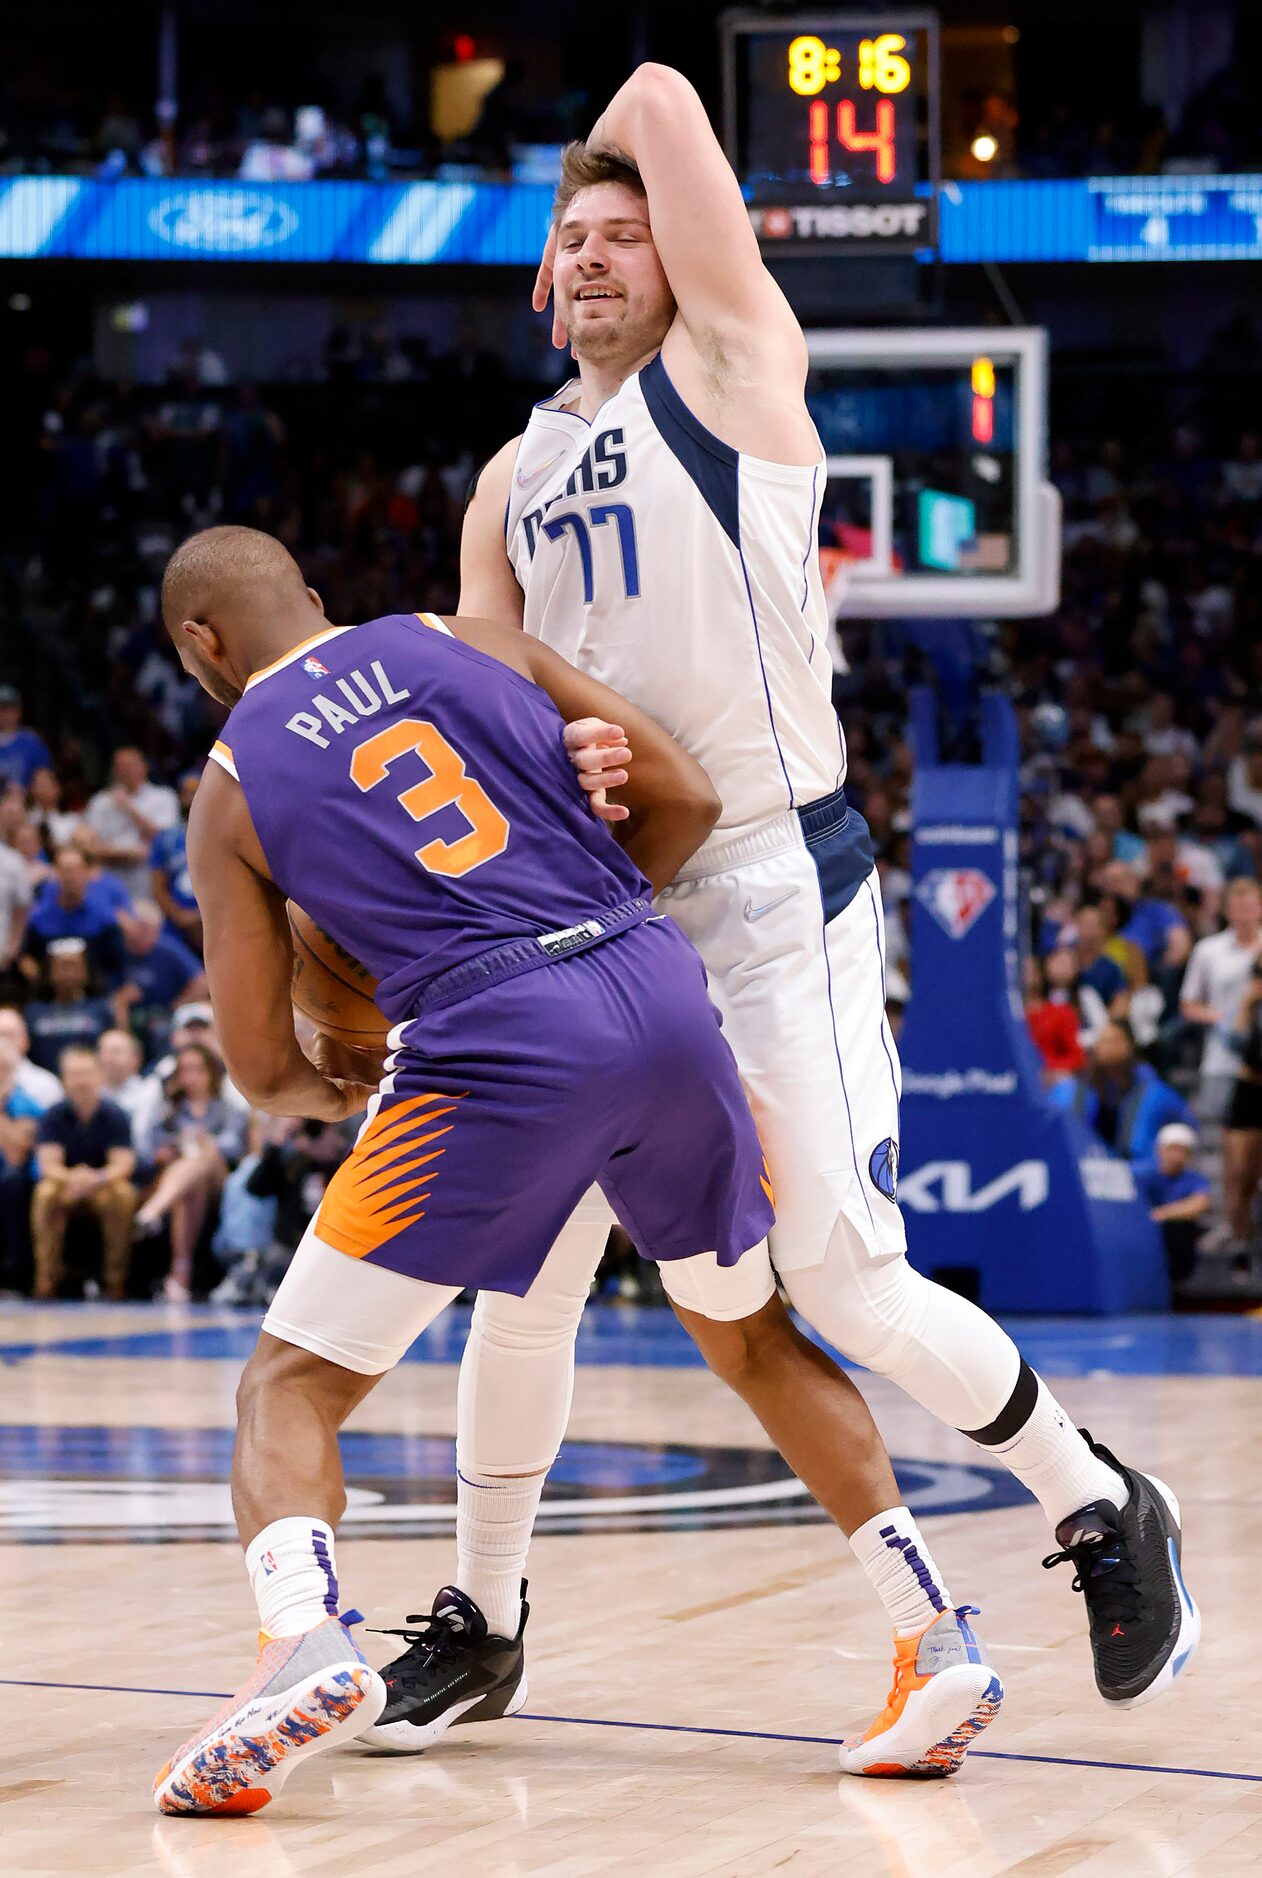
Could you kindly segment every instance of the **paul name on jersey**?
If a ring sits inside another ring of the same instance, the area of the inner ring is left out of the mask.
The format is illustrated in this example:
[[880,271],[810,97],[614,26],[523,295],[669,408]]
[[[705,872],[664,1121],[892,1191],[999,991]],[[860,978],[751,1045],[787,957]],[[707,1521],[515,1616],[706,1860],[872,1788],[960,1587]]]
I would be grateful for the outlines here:
[[316,693],[311,700],[311,710],[299,710],[286,721],[285,728],[321,749],[330,749],[331,743],[322,726],[338,735],[388,705],[407,701],[412,694],[409,690],[396,687],[387,676],[381,660],[372,660],[369,667],[374,683],[358,667],[335,681],[335,686],[344,696],[347,704],[341,704],[324,693]]

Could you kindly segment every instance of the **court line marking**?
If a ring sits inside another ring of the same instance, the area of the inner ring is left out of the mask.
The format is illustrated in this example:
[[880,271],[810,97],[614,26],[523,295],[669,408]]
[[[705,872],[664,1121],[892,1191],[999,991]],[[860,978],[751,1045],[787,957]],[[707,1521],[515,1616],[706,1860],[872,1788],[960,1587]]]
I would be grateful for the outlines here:
[[[603,1727],[815,1745],[839,1746],[843,1738],[603,1718],[549,1715],[522,1711],[515,1720],[557,1724]],[[1228,1771],[973,1749],[972,1758],[979,1759],[1199,1777],[1262,1784],[1262,1773],[1241,1773]],[[69,1682],[0,1678],[0,1686],[41,1688],[93,1692],[155,1695],[211,1700],[227,1700],[229,1692],[186,1690],[116,1685],[98,1685]]]

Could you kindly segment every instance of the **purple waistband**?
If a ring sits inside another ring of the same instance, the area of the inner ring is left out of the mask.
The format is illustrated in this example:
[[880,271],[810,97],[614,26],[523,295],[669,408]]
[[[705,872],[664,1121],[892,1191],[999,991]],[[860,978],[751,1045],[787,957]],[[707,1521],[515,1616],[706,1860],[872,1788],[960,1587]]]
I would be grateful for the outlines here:
[[642,923],[651,913],[651,901],[639,898],[593,916],[572,927],[534,937],[512,940],[456,965],[432,980],[420,993],[410,1022],[517,976],[583,952]]

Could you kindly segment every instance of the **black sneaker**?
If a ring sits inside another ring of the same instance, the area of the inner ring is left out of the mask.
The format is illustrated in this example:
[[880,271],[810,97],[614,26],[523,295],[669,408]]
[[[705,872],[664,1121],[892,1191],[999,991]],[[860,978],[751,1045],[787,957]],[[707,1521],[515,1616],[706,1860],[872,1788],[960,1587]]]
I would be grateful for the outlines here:
[[482,1611],[468,1596],[453,1586],[439,1591],[430,1616],[409,1616],[405,1622],[420,1629],[388,1629],[374,1633],[402,1637],[410,1647],[379,1672],[387,1688],[387,1702],[376,1723],[357,1737],[361,1745],[403,1753],[419,1752],[435,1743],[450,1727],[512,1716],[525,1706],[528,1691],[524,1665],[523,1633],[529,1612],[523,1579],[521,1620],[514,1640],[490,1634]]
[[1200,1640],[1201,1616],[1184,1584],[1181,1567],[1180,1507],[1173,1493],[1162,1481],[1125,1468],[1113,1454],[1082,1431],[1094,1454],[1121,1475],[1129,1488],[1129,1500],[1121,1510],[1108,1501],[1095,1501],[1060,1522],[1055,1534],[1063,1549],[1042,1561],[1047,1569],[1069,1561],[1075,1566],[1074,1590],[1085,1594],[1097,1687],[1104,1700],[1117,1707],[1136,1707],[1162,1694],[1188,1664]]

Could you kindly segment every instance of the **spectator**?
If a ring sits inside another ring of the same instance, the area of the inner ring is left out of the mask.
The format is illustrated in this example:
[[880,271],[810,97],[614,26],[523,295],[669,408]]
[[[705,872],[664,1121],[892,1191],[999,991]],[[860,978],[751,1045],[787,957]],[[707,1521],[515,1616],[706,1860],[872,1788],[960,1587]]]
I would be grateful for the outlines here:
[[81,855],[87,869],[90,895],[94,902],[110,910],[116,919],[130,911],[133,899],[124,882],[115,874],[107,870],[103,864],[104,844],[97,832],[82,821],[70,840],[70,847]]
[[99,1223],[103,1250],[103,1278],[106,1297],[123,1299],[130,1266],[131,1230],[137,1195],[131,1177],[134,1167],[129,1124],[122,1110],[103,1096],[100,1066],[93,1050],[71,1047],[64,1052],[60,1065],[66,1096],[41,1116],[37,1132],[38,1181],[32,1202],[31,1218],[35,1269],[34,1295],[38,1300],[55,1298],[62,1276],[65,1234],[71,1215],[89,1211]]
[[[178,1053],[187,1043],[203,1043],[210,1049],[222,1067],[222,1054],[219,1049],[212,1006],[208,1003],[196,1002],[178,1006],[172,1015],[169,1050],[150,1070],[145,1078],[147,1105],[140,1123],[140,1140],[143,1145],[154,1125],[166,1099],[166,1085],[176,1070]],[[253,1112],[225,1073],[220,1093],[227,1104],[248,1119]]]
[[64,1092],[58,1077],[31,1061],[29,1056],[30,1040],[28,1029],[21,1012],[13,1006],[0,1006],[0,1043],[7,1039],[16,1051],[15,1079],[17,1087],[34,1101],[41,1113],[62,1098]]
[[30,817],[39,832],[41,846],[47,855],[52,856],[73,839],[83,819],[79,812],[63,810],[61,806],[62,791],[60,782],[54,769],[45,766],[36,769],[31,779],[29,790]]
[[188,818],[200,779],[199,772],[189,771],[181,778],[179,789],[180,820],[155,836],[150,853],[150,878],[152,897],[161,908],[169,933],[200,954],[202,945],[202,920],[193,891],[186,858],[186,835]]
[[42,736],[22,724],[22,699],[17,689],[11,685],[0,685],[0,779],[18,782],[25,791],[35,771],[51,764],[50,754]]
[[32,899],[27,865],[22,856],[7,844],[0,844],[0,980],[6,980],[13,971],[21,949]]
[[12,779],[0,779],[0,843],[11,845],[19,828],[27,819],[25,791],[20,783]]
[[118,1028],[106,1031],[97,1042],[97,1055],[101,1067],[104,1095],[123,1109],[132,1127],[133,1144],[139,1152],[143,1139],[139,1124],[144,1122],[148,1101],[146,1080],[141,1073],[143,1058],[140,1043],[130,1030]]
[[1237,878],[1228,884],[1224,905],[1228,928],[1199,940],[1193,949],[1181,989],[1180,1008],[1183,1019],[1204,1029],[1196,1105],[1205,1121],[1222,1120],[1241,1064],[1231,1039],[1242,1009],[1242,1000],[1262,950],[1262,886],[1251,878]]
[[139,120],[126,102],[118,94],[112,94],[105,99],[104,109],[94,140],[96,154],[103,159],[116,152],[124,159],[124,165],[137,163],[144,136]]
[[177,999],[202,999],[208,994],[200,960],[181,939],[164,933],[161,910],[154,902],[138,901],[127,920],[122,980],[111,1000],[117,1026],[134,1029],[145,1046],[145,1054],[152,1054]]
[[217,1201],[229,1170],[244,1156],[248,1119],[223,1099],[223,1066],[214,1051],[201,1042],[185,1044],[178,1052],[175,1070],[168,1083],[166,1100],[147,1144],[148,1158],[160,1169],[157,1183],[135,1216],[138,1232],[154,1233],[169,1219],[172,1259],[162,1292],[168,1301],[187,1301],[191,1293],[194,1253],[213,1201]]
[[307,182],[315,176],[315,161],[309,151],[295,144],[288,114],[278,107],[272,107],[264,116],[261,135],[246,146],[238,173],[242,181],[263,182]]
[[73,1043],[92,1051],[103,1033],[113,1026],[113,1015],[106,999],[90,995],[87,949],[82,938],[53,939],[48,948],[47,979],[51,997],[28,1005],[25,1017],[31,1038],[30,1051],[34,1063],[47,1070],[59,1062],[62,1052]]
[[1216,917],[1220,906],[1226,878],[1220,858],[1213,845],[1196,837],[1191,818],[1184,817],[1181,831],[1175,839],[1172,858],[1176,878],[1200,895],[1200,905]]
[[1181,1097],[1159,1077],[1153,1067],[1138,1058],[1129,1024],[1111,1019],[1094,1042],[1084,1075],[1055,1084],[1049,1093],[1052,1104],[1078,1114],[1106,1145],[1123,1158],[1137,1163],[1153,1158],[1157,1133],[1168,1121],[1191,1123],[1192,1117]]
[[1170,1278],[1176,1284],[1190,1276],[1195,1264],[1197,1246],[1210,1205],[1210,1181],[1191,1165],[1197,1138],[1192,1128],[1176,1121],[1162,1127],[1156,1137],[1154,1161],[1139,1164],[1134,1171],[1139,1194],[1149,1208],[1151,1218],[1161,1226]]
[[31,1163],[41,1105],[22,1090],[17,1076],[21,1056],[12,1035],[0,1032],[0,1291],[29,1291]]
[[1183,964],[1190,948],[1190,937],[1184,916],[1169,901],[1144,896],[1137,868],[1125,862],[1112,862],[1104,870],[1101,884],[1121,901],[1126,916],[1121,929],[1121,937],[1137,946],[1151,966]]
[[123,936],[107,893],[100,892],[78,847],[70,846],[57,853],[53,875],[34,896],[25,936],[25,952],[36,965],[45,960],[52,943],[75,938],[83,943],[93,969],[102,982],[113,982],[121,971],[124,953]]
[[103,843],[101,859],[106,868],[120,879],[133,899],[146,897],[149,887],[149,856],[156,834],[179,821],[179,804],[171,788],[149,782],[147,762],[139,749],[127,746],[115,751],[112,768],[113,786],[92,796],[85,819]]
[[[274,1242],[277,1207],[275,1196],[256,1196],[248,1185],[262,1157],[257,1153],[249,1153],[227,1177],[220,1200],[219,1217],[211,1249],[226,1274],[209,1295],[214,1303],[248,1304],[269,1302],[275,1286],[268,1277],[268,1253]],[[267,1131],[293,1127],[293,1118],[271,1117]]]
[[1081,1071],[1085,1059],[1080,1037],[1075,997],[1076,981],[1075,957],[1067,947],[1053,949],[1041,966],[1033,957],[1027,961],[1026,1019],[1030,1032],[1043,1060],[1046,1082],[1050,1083]]
[[1130,988],[1126,972],[1104,949],[1111,932],[1103,911],[1097,904],[1085,904],[1074,915],[1072,931],[1077,971],[1077,984],[1080,1027],[1083,1042],[1089,1044],[1109,1017],[1126,1017],[1130,1000]]
[[1173,829],[1164,829],[1149,836],[1144,865],[1145,891],[1184,910],[1185,916],[1209,923],[1217,920],[1224,882],[1221,870],[1212,852],[1202,849],[1189,851],[1188,846],[1179,840]]
[[257,1162],[246,1183],[248,1193],[256,1198],[275,1200],[276,1210],[270,1249],[261,1261],[247,1260],[237,1275],[238,1282],[225,1301],[242,1301],[242,1290],[255,1300],[269,1302],[321,1199],[330,1178],[345,1157],[354,1134],[353,1126],[292,1118],[273,1118]]
[[1226,498],[1252,504],[1262,501],[1262,437],[1256,432],[1251,431],[1241,434],[1236,459],[1225,462],[1223,468],[1222,493]]
[[1130,987],[1140,980],[1144,963],[1144,954],[1140,946],[1124,934],[1123,928],[1130,915],[1130,903],[1117,894],[1102,890],[1094,902],[1104,929],[1103,956],[1117,966],[1123,974],[1126,985]]
[[1251,1264],[1254,1233],[1254,1202],[1262,1175],[1262,960],[1255,956],[1239,1002],[1235,1025],[1227,1041],[1236,1055],[1238,1069],[1224,1120],[1223,1149],[1224,1200],[1236,1274],[1246,1275]]
[[1217,777],[1203,781],[1192,819],[1191,832],[1185,843],[1186,848],[1211,855],[1223,881],[1248,873],[1250,864],[1249,849],[1233,825],[1241,820],[1228,808],[1223,778]]
[[38,829],[30,819],[24,819],[15,830],[10,845],[24,867],[28,889],[33,904],[34,896],[54,874],[54,866],[46,859],[42,848]]
[[1233,759],[1228,770],[1228,806],[1237,814],[1247,819],[1256,828],[1262,828],[1262,739],[1255,734],[1249,740],[1244,751]]
[[1107,837],[1112,858],[1133,865],[1139,861],[1144,851],[1143,839],[1125,828],[1122,805],[1118,797],[1112,794],[1104,794],[1096,797],[1094,805],[1096,829]]

